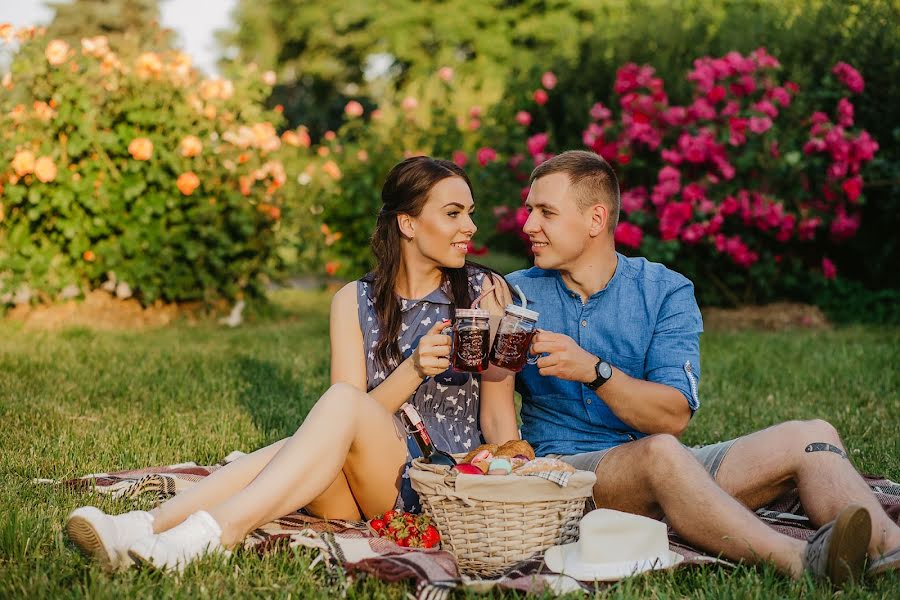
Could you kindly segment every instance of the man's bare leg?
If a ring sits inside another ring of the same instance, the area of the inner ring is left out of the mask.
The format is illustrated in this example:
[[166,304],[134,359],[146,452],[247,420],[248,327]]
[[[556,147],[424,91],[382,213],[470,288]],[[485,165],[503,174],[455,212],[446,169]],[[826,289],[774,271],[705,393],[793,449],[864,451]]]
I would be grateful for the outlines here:
[[798,489],[801,502],[812,523],[818,527],[834,519],[840,510],[851,504],[865,507],[870,513],[873,531],[869,547],[869,556],[876,557],[900,546],[900,528],[885,512],[866,483],[847,458],[845,447],[833,426],[822,420],[786,422],[739,438],[726,455],[715,478],[719,486],[751,509],[763,506],[794,487]]
[[802,571],[806,543],[775,532],[716,484],[704,468],[675,437],[668,435],[655,435],[614,448],[605,456],[597,470],[597,483],[593,491],[597,506],[658,518],[665,516],[673,529],[684,539],[695,545],[733,560],[750,562],[771,561],[781,570],[797,578]]

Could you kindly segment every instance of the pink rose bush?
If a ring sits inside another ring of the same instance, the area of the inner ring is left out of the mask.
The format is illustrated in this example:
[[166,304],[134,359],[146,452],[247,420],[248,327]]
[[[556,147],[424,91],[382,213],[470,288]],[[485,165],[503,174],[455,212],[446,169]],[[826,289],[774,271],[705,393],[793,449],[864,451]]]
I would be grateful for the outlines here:
[[[834,263],[823,255],[828,249],[854,237],[860,225],[860,206],[865,200],[865,168],[878,151],[878,144],[867,132],[855,127],[852,95],[862,93],[865,83],[860,73],[847,63],[837,63],[832,72],[837,80],[835,91],[841,95],[835,105],[806,114],[800,112],[798,85],[781,79],[779,61],[762,48],[745,55],[732,51],[724,56],[697,58],[687,76],[694,90],[687,104],[671,101],[664,82],[649,65],[625,64],[617,72],[614,87],[616,106],[596,102],[587,112],[581,136],[582,146],[603,156],[618,172],[622,190],[621,215],[614,241],[624,251],[644,254],[680,266],[683,261],[700,261],[764,278],[773,268],[806,267],[830,279],[838,275]],[[551,130],[527,131],[522,141],[526,161],[509,169],[517,178],[558,151]],[[521,226],[527,215],[514,205],[495,208],[499,233],[521,235]],[[531,106],[519,106],[517,115],[539,112],[556,84],[548,85],[546,74]],[[527,128],[533,122],[515,118]]]

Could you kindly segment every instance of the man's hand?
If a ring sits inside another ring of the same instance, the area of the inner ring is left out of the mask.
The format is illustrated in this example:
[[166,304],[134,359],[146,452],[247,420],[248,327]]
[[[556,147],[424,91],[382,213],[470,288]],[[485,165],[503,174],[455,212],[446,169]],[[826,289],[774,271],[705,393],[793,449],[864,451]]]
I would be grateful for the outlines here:
[[593,381],[597,377],[593,367],[599,359],[582,348],[568,335],[540,330],[533,338],[531,348],[532,354],[547,354],[537,360],[536,364],[541,375],[558,377],[562,379],[586,383]]
[[419,377],[424,378],[437,375],[447,370],[450,365],[449,357],[451,350],[451,339],[449,335],[442,333],[444,329],[451,325],[451,321],[445,319],[436,323],[431,328],[426,335],[421,337],[417,346],[411,357],[413,366]]

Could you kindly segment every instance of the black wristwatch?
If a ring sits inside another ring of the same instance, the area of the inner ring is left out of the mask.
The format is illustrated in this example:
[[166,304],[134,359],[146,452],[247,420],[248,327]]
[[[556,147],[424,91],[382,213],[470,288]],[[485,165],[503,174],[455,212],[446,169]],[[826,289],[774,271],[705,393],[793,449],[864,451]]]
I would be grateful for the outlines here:
[[594,367],[596,377],[593,381],[583,384],[593,391],[596,390],[610,379],[613,373],[611,365],[602,359],[598,359],[598,360]]

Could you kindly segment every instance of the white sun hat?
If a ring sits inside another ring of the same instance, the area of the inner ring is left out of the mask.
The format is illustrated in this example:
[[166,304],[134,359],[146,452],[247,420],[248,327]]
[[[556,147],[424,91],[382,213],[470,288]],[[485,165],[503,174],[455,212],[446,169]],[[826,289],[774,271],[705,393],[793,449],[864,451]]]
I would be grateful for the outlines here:
[[583,581],[613,581],[655,569],[665,569],[676,565],[683,561],[684,557],[669,550],[667,528],[664,523],[643,516],[607,509],[597,509],[584,516],[580,523],[580,536],[577,542],[549,547],[545,554],[545,562],[550,570]]

